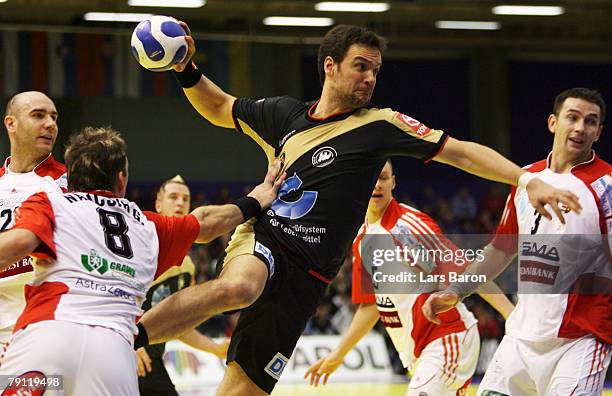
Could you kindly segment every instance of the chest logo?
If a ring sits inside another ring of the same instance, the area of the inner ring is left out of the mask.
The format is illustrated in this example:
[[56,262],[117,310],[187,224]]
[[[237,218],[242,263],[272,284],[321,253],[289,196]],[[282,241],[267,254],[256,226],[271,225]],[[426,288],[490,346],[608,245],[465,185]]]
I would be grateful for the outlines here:
[[313,154],[312,159],[312,165],[316,167],[324,167],[332,163],[337,156],[337,152],[334,148],[329,146],[326,146],[319,149]]

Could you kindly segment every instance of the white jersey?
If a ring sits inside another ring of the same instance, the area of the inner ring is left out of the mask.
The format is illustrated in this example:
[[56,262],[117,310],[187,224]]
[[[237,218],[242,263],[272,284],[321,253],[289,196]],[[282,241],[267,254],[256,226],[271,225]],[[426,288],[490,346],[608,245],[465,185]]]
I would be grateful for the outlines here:
[[[442,325],[437,325],[427,320],[422,313],[422,306],[430,294],[431,288],[437,286],[420,282],[405,282],[401,284],[403,293],[381,293],[382,288],[365,291],[363,286],[373,282],[370,274],[363,271],[362,257],[373,249],[393,249],[397,246],[417,247],[422,246],[428,249],[457,250],[456,246],[443,235],[437,223],[426,214],[412,207],[399,203],[393,199],[389,204],[380,222],[362,225],[358,235],[353,244],[353,303],[376,303],[381,321],[385,327],[405,367],[410,368],[416,359],[420,357],[423,350],[434,340],[443,339],[443,345],[448,354],[459,349],[458,345],[453,344],[452,336],[447,343],[445,336],[467,330],[478,323],[472,313],[461,303],[451,310],[440,315]],[[419,272],[426,274],[444,273],[451,268],[456,268],[454,263],[437,260],[433,262],[418,261],[414,266],[403,264],[405,270],[412,270],[417,277]]]
[[136,204],[125,199],[115,198],[108,192],[91,192],[93,193],[35,194],[22,205],[15,228],[23,228],[33,231],[42,242],[32,256],[55,260],[49,265],[35,264],[33,284],[26,286],[26,307],[15,327],[15,332],[32,323],[47,320],[65,321],[113,329],[131,343],[136,332],[136,320],[143,312],[141,308],[146,293],[153,280],[171,266],[180,264],[199,232],[199,223],[193,215],[177,218],[141,211]]
[[[66,172],[65,167],[51,156],[49,156],[31,171],[26,173],[12,173],[9,166],[10,158],[6,160],[4,165],[0,170],[0,232],[11,229],[15,222],[15,210],[31,195],[38,192],[61,193],[61,189],[66,187]],[[24,291],[24,285],[32,279],[32,271],[31,258],[27,257],[11,265],[0,273],[0,344],[6,342],[9,338],[17,318],[25,306]]]
[[519,234],[518,259],[519,263],[518,280],[519,301],[506,323],[506,333],[516,338],[529,341],[543,341],[558,338],[578,338],[590,334],[608,343],[612,342],[612,297],[610,293],[612,282],[612,264],[609,247],[609,232],[612,220],[612,181],[610,165],[594,155],[590,161],[573,167],[569,173],[559,174],[549,170],[547,159],[531,165],[525,169],[535,174],[542,180],[558,188],[570,190],[578,196],[583,209],[581,215],[567,209],[564,215],[567,224],[563,224],[555,217],[549,221],[537,213],[529,202],[526,191],[522,188],[512,189],[493,245],[510,253],[517,252],[516,241],[503,234]]

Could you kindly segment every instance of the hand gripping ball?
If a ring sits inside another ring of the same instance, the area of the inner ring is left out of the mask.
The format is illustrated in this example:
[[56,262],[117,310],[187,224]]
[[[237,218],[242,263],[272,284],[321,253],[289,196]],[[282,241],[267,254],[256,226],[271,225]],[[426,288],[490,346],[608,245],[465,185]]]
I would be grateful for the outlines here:
[[174,65],[181,62],[186,55],[188,47],[184,36],[187,34],[183,28],[176,19],[165,16],[156,15],[140,22],[134,30],[131,39],[131,49],[134,56],[140,65],[149,70],[154,71],[164,71],[169,69]]

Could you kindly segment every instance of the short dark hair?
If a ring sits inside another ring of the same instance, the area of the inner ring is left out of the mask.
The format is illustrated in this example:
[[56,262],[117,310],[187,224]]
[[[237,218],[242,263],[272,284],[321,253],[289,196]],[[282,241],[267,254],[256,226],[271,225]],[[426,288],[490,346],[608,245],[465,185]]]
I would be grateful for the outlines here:
[[351,25],[338,25],[326,33],[319,47],[318,54],[318,69],[321,85],[325,82],[324,61],[327,56],[331,56],[336,63],[342,62],[350,46],[354,44],[360,44],[369,47],[378,49],[382,53],[386,47],[386,40],[372,31],[362,27]]
[[127,146],[119,132],[109,127],[94,128],[88,127],[71,136],[67,144],[65,154],[65,161],[67,169],[69,191],[114,190],[120,171],[127,171]]
[[601,94],[596,90],[580,87],[576,87],[564,91],[557,95],[554,101],[553,110],[553,115],[558,116],[565,100],[569,98],[576,98],[584,100],[599,106],[601,115],[600,120],[600,125],[604,123],[606,112],[606,104]]

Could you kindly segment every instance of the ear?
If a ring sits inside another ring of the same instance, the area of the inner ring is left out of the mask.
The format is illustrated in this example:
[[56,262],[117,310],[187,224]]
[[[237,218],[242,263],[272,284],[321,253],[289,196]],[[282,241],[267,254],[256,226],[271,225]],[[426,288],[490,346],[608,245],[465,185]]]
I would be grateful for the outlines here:
[[557,121],[557,119],[555,115],[554,114],[550,114],[547,121],[548,128],[550,132],[554,134]]
[[4,124],[6,129],[9,134],[17,132],[16,131],[17,125],[17,121],[15,117],[11,115],[8,115],[4,117]]
[[599,139],[603,130],[603,124],[599,126],[598,129],[596,136],[594,140],[594,142],[597,142]]
[[159,198],[156,198],[155,205],[155,209],[157,213],[161,213],[161,202]]
[[392,175],[392,192],[395,189],[396,185],[396,180],[395,175]]
[[336,64],[332,57],[330,56],[326,56],[326,57],[324,60],[324,71],[326,76],[329,75],[331,75],[333,72],[334,67]]
[[123,170],[118,173],[117,178],[117,182],[115,187],[115,191],[113,191],[116,197],[123,198],[125,197],[127,186],[128,177],[127,172]]

